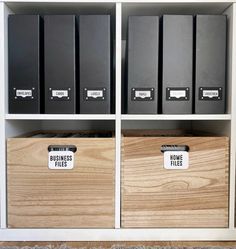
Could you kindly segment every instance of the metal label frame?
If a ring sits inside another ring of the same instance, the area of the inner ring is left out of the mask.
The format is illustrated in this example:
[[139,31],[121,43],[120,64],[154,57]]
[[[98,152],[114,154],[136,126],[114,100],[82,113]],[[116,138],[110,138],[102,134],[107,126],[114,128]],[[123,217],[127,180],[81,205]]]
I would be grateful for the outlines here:
[[[190,99],[190,88],[188,87],[167,87],[166,90],[166,101],[189,101]],[[171,91],[185,91],[186,93],[185,97],[171,97]]]
[[[35,91],[36,93],[36,88],[34,87],[30,88],[22,87],[21,89],[14,87],[13,88],[13,95],[14,100],[27,101],[37,100],[37,97]],[[25,91],[31,90],[32,92],[32,96],[20,97],[22,96],[17,96],[17,94],[16,94],[18,90],[24,90],[22,91],[26,90]]]
[[[221,87],[199,87],[199,100],[204,101],[221,101],[223,98],[223,88]],[[214,97],[215,96],[211,97],[204,97],[203,94],[205,90],[212,91],[218,91],[219,95]]]
[[[71,99],[71,93],[72,89],[69,87],[70,88],[57,89],[49,87],[48,91],[49,99],[52,101],[70,101]],[[68,96],[66,97],[58,97],[52,96],[52,91],[68,91]]]
[[[83,95],[84,101],[106,101],[107,99],[107,89],[105,87],[102,87],[98,88],[83,88]],[[102,91],[102,97],[94,97],[88,96],[88,91]]]
[[[154,96],[155,91],[155,88],[131,88],[131,100],[134,101],[154,101],[155,97],[154,98],[155,94]],[[135,91],[149,91],[150,93],[150,97],[146,97],[142,98],[143,97],[137,97],[135,93],[137,92]]]

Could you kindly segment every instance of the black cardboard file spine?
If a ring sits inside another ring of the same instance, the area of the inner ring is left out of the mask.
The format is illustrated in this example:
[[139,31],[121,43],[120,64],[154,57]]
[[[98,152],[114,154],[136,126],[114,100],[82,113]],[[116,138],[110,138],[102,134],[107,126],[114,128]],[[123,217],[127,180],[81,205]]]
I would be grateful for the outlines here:
[[8,48],[9,56],[8,54],[9,72],[9,113],[22,114],[39,114],[41,110],[40,99],[40,84],[41,80],[40,73],[41,67],[40,52],[41,48],[40,39],[40,31],[41,21],[39,15],[10,15],[8,19]]
[[193,17],[190,15],[163,15],[163,51],[162,58],[162,112],[165,114],[191,114],[193,111],[192,93],[193,89]]
[[109,114],[111,111],[111,63],[111,34],[110,15],[81,15],[79,18],[79,42],[80,60],[79,64],[80,68],[80,113],[85,114]]
[[225,113],[225,101],[226,79],[226,35],[227,23],[226,16],[220,15],[196,15],[196,47],[195,78],[195,114],[221,114]]
[[76,55],[75,36],[76,28],[74,15],[44,15],[44,42],[45,84],[45,113],[55,113],[72,114],[76,113]]
[[127,52],[128,56],[127,71],[127,114],[156,114],[158,110],[158,63],[159,41],[159,16],[130,16],[128,22],[128,47]]

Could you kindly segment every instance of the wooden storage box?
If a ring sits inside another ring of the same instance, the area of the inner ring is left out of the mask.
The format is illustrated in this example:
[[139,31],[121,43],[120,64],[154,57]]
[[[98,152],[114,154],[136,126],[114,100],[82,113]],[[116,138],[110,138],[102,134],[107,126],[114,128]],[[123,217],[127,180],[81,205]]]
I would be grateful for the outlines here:
[[[114,194],[115,140],[112,133],[100,134],[92,134],[82,133],[69,135],[63,134],[56,135],[50,134],[35,135],[30,137],[19,138],[10,138],[7,142],[7,180],[8,202],[8,227],[15,228],[114,228]],[[74,169],[49,169],[48,164],[48,151],[52,146],[59,151],[63,148],[68,148],[73,147],[77,149],[74,155]]]
[[[159,132],[146,132],[134,131],[124,133],[122,141],[122,227],[128,228],[143,227],[152,228],[156,227],[165,228],[177,227],[181,228],[206,228],[211,227],[218,228],[228,227],[228,180],[229,140],[227,137],[199,136],[175,136],[170,135],[161,137]],[[185,169],[168,169],[164,168],[164,155],[161,151],[162,145],[185,145],[189,147],[189,168]]]

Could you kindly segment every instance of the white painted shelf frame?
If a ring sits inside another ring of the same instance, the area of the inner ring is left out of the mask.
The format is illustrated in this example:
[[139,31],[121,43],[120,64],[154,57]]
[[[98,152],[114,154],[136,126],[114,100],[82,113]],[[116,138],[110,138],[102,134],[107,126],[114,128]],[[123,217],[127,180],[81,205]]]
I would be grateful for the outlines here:
[[[0,217],[0,241],[7,241],[116,241],[189,240],[236,240],[235,215],[235,168],[236,136],[236,84],[236,0],[119,0],[72,0],[68,1],[62,0],[30,0],[26,1],[20,0],[1,0],[0,5],[0,124]],[[7,22],[7,18],[10,13],[41,13],[40,11],[53,13],[54,9],[66,12],[72,10],[79,14],[87,11],[91,8],[99,13],[104,12],[112,13],[115,19],[115,59],[116,69],[115,73],[116,89],[116,105],[115,114],[107,115],[56,115],[44,114],[34,115],[8,114],[8,67]],[[230,137],[230,175],[229,222],[229,227],[222,229],[170,229],[122,229],[120,223],[121,211],[120,207],[121,187],[120,181],[121,177],[121,128],[160,128],[164,126],[172,128],[185,128],[210,130]],[[94,126],[107,129],[111,128],[115,130],[116,140],[115,222],[115,229],[7,229],[7,223],[6,162],[6,139],[26,131],[51,128],[63,128],[65,124],[73,128],[90,128]],[[169,11],[183,14],[210,13],[224,14],[228,16],[228,55],[227,68],[228,95],[227,112],[223,115],[129,115],[121,113],[122,91],[122,65],[124,53],[126,27],[127,16],[137,14],[161,15]]]

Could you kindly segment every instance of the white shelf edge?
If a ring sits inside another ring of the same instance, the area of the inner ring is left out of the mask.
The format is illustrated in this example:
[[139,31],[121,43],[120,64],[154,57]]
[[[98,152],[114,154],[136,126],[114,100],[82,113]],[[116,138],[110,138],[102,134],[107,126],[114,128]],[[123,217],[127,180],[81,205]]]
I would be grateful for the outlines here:
[[122,43],[121,45],[122,37],[122,7],[121,3],[116,3],[116,47],[115,45],[116,51],[116,117],[115,126],[116,134],[115,132],[116,140],[116,157],[115,180],[115,228],[120,228],[121,222],[121,87],[122,55],[121,50],[122,52]]
[[[116,120],[116,115],[114,114],[6,114],[5,116],[5,120]],[[183,114],[175,115],[156,114],[146,115],[138,115],[128,114],[124,114],[122,115],[121,116],[121,120],[231,120],[231,114],[209,114],[203,115],[195,114],[181,115]]]
[[224,14],[227,14],[228,18],[228,28],[229,32],[227,33],[231,36],[228,37],[230,50],[228,57],[228,63],[227,61],[228,67],[229,82],[231,85],[230,93],[231,98],[230,107],[232,113],[230,131],[230,164],[229,173],[230,171],[229,178],[229,227],[234,229],[235,225],[235,167],[236,163],[235,159],[236,145],[235,147],[236,137],[235,127],[236,121],[236,101],[234,97],[236,92],[236,88],[234,83],[236,78],[235,70],[236,56],[236,48],[235,44],[236,38],[236,4],[233,4],[231,7],[225,10]]
[[116,115],[112,114],[6,114],[5,116],[5,120],[114,120],[116,119]]
[[[176,3],[180,4],[183,3],[230,3],[228,4],[233,3],[236,1],[234,0],[146,0],[148,1],[142,0],[120,0],[121,3],[173,3],[171,4]],[[15,0],[9,0],[13,2]],[[24,1],[22,0],[21,0],[19,1]]]
[[[31,0],[28,2],[39,3],[46,3],[50,2],[55,3],[232,3],[236,1],[234,0],[146,0],[148,1],[142,0],[68,0],[70,1],[62,0],[52,0],[48,1],[42,0]],[[16,2],[14,3],[18,3],[27,2],[24,0],[2,0],[2,2],[7,3]]]
[[220,229],[214,228],[212,229],[45,229],[0,229],[0,240],[3,241],[71,241],[205,241],[235,241],[236,235],[236,229]]
[[[5,39],[1,39],[0,44],[0,80],[1,84],[0,103],[0,135],[1,139],[0,144],[0,150],[1,152],[0,159],[2,163],[0,167],[0,173],[1,171],[0,178],[0,220],[1,218],[0,226],[3,228],[7,227],[6,226],[6,152],[5,154],[6,149],[5,138],[5,124],[4,120],[5,102],[5,83],[7,76],[7,74],[5,70],[6,62],[6,55],[5,50],[7,49],[7,45],[5,41]],[[2,34],[2,37],[7,35],[6,30],[5,18],[7,14],[7,10],[4,5],[1,1],[0,6],[0,34]]]
[[198,114],[194,114],[182,115],[183,114],[175,115],[158,114],[148,115],[138,115],[128,114],[124,114],[121,116],[121,120],[231,120],[231,114],[215,114],[217,115],[211,114],[205,114],[207,115],[201,114],[203,115]]

